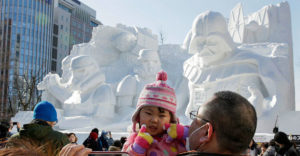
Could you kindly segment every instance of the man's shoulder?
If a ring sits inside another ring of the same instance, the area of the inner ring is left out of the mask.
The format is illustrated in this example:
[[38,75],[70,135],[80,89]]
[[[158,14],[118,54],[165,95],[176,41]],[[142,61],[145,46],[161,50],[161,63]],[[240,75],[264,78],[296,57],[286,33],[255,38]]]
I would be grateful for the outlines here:
[[298,155],[296,156],[300,155],[299,151],[292,145],[287,151],[287,154],[292,155]]
[[49,136],[50,138],[62,141],[65,143],[66,142],[68,142],[68,138],[67,135],[64,134],[58,131],[54,130],[51,130],[53,131],[49,132]]
[[51,135],[57,136],[59,138],[66,138],[67,139],[68,138],[66,134],[65,136],[65,134],[55,130],[53,130],[49,133],[51,133]]

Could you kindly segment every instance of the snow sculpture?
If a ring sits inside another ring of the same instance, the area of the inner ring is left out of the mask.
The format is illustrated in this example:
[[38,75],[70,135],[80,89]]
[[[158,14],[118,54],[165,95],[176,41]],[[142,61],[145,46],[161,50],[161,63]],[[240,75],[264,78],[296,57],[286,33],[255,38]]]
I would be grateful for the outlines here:
[[56,108],[61,109],[63,108],[63,104],[66,99],[71,96],[71,91],[69,88],[69,83],[65,83],[64,84],[63,79],[60,78],[58,74],[54,74],[50,73],[49,72],[37,86],[38,90],[42,90],[42,100],[46,100],[52,103]]
[[[128,75],[133,75],[137,73],[142,73],[137,76],[138,84],[140,80],[144,83],[147,83],[151,77],[156,78],[151,74],[161,69],[159,58],[157,53],[158,45],[157,36],[152,34],[151,30],[146,28],[132,27],[128,27],[120,24],[115,27],[105,26],[100,26],[94,29],[93,36],[90,42],[74,46],[70,55],[64,58],[62,62],[62,68],[63,72],[61,78],[56,74],[49,73],[38,86],[38,89],[43,91],[41,99],[51,101],[55,106],[62,113],[62,117],[58,126],[62,129],[79,128],[77,124],[71,124],[80,121],[86,124],[80,126],[92,126],[96,124],[110,125],[104,122],[107,118],[111,122],[124,120],[127,118],[119,118],[122,114],[119,113],[122,109],[128,117],[130,111],[136,107],[128,107],[125,109],[116,106],[116,95],[115,97],[116,88],[121,79]],[[139,65],[152,66],[153,63],[158,65],[160,69],[152,68],[144,68]],[[143,55],[139,56],[140,49],[153,49],[148,57],[148,50],[144,50]],[[127,101],[125,99],[122,105],[126,106]],[[131,88],[141,90],[137,88],[143,85]],[[132,86],[130,82],[127,86]],[[99,117],[104,120],[98,120]],[[113,115],[116,117],[112,119]]]
[[229,20],[228,29],[233,39],[237,43],[248,43],[267,42],[271,42],[288,43],[290,47],[292,47],[291,30],[286,28],[291,28],[290,11],[289,6],[287,2],[283,2],[277,5],[269,5],[264,7],[258,11],[248,16],[244,17],[243,15],[243,11],[241,3],[237,4],[237,5],[231,12]]
[[139,95],[141,91],[146,84],[151,83],[155,81],[156,75],[161,69],[161,64],[157,51],[152,50],[148,49],[141,49],[139,53],[138,62],[137,66],[133,67],[136,74],[134,76],[128,75],[121,80],[117,87],[116,93],[117,97],[117,106],[120,107],[127,106],[135,108]]
[[[290,95],[285,98],[291,99],[288,105],[295,103],[294,96],[295,98],[294,89],[295,91],[294,84],[293,59],[293,48],[291,26],[291,21],[290,8],[288,2],[284,2],[274,5],[269,5],[264,7],[258,11],[248,16],[243,17],[243,13],[241,4],[238,4],[232,11],[229,22],[229,32],[240,32],[241,40],[237,43],[260,43],[265,42],[282,43],[286,43],[288,46],[288,51],[286,56],[288,60],[284,70],[281,70],[283,66],[279,65],[280,63],[275,63],[275,65],[278,65],[279,70],[283,73],[285,73],[281,75],[284,76],[287,81],[291,83],[289,91]],[[238,24],[240,27],[233,27],[233,23]],[[230,36],[234,38],[234,34]]]
[[152,34],[151,30],[146,28],[132,27],[128,27],[120,24],[115,27],[107,26],[101,26],[94,28],[93,33],[94,35],[89,43],[85,43],[73,46],[70,57],[73,57],[79,55],[87,55],[93,57],[97,62],[98,66],[102,68],[103,71],[106,78],[106,82],[114,84],[120,81],[126,75],[134,73],[133,68],[137,63],[137,58],[141,49],[147,49],[158,50],[158,45],[157,36]]
[[[244,18],[241,3],[236,6],[230,15],[228,24],[221,14],[214,12],[206,12],[198,15],[185,39],[183,46],[177,45],[162,45],[158,47],[157,36],[151,33],[150,29],[117,25],[116,27],[102,26],[95,28],[90,42],[74,46],[71,54],[64,59],[62,63],[63,72],[61,77],[55,74],[48,74],[38,86],[38,90],[43,90],[42,99],[54,103],[56,107],[60,109],[62,116],[58,125],[60,129],[75,129],[80,131],[89,130],[95,126],[105,129],[111,129],[125,131],[130,122],[130,117],[135,108],[136,101],[140,91],[146,84],[154,81],[156,72],[163,68],[169,75],[168,83],[175,89],[178,105],[177,114],[183,124],[189,124],[189,119],[183,113],[194,110],[219,90],[230,90],[238,92],[247,98],[256,108],[258,115],[258,125],[257,132],[271,132],[278,113],[284,119],[290,117],[289,113],[294,109],[293,55],[289,8],[287,3],[282,3],[276,6],[270,5]],[[285,124],[279,115],[279,122],[280,126]],[[283,129],[290,126],[282,126],[283,130],[288,133],[289,129]]]
[[89,56],[81,56],[83,55],[72,58],[71,65],[72,76],[71,80],[72,88],[71,86],[72,92],[72,96],[67,99],[64,103],[64,116],[73,116],[80,115],[102,117],[111,118],[114,116],[115,100],[115,96],[113,91],[110,85],[105,83],[105,77],[103,72],[99,68],[97,64],[94,59]]
[[191,33],[187,35],[186,43],[190,44],[184,46],[194,55],[184,62],[184,75],[189,81],[190,98],[186,111],[188,114],[191,110],[195,110],[212,96],[214,92],[222,90],[231,90],[239,93],[245,97],[256,107],[257,113],[259,118],[264,118],[264,115],[271,112],[275,114],[288,111],[293,109],[289,99],[286,99],[286,96],[289,91],[290,83],[285,79],[279,66],[274,65],[275,59],[285,63],[288,59],[288,46],[285,44],[276,44],[264,43],[253,45],[242,45],[238,47],[234,44],[227,30],[227,24],[224,17],[220,14],[215,12],[206,12],[199,15],[195,20],[192,27]]
[[232,37],[233,41],[237,43],[241,43],[243,42],[244,32],[245,27],[243,11],[241,3],[238,3],[236,7],[231,11],[230,16],[229,22],[228,24],[228,28],[229,32]]
[[60,108],[64,109],[64,116],[90,116],[110,118],[114,115],[115,100],[115,96],[110,85],[105,84],[105,78],[104,74],[100,69],[94,59],[89,56],[79,55],[71,59],[70,66],[70,78],[68,83],[63,84],[60,82],[57,74],[48,74],[44,79],[38,86],[39,89],[44,90],[44,93],[50,94],[63,104]]

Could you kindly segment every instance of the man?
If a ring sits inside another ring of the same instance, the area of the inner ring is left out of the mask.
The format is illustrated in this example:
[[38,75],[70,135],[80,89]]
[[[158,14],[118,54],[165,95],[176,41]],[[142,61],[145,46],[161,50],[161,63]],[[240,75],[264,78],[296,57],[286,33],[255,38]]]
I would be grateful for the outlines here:
[[213,98],[200,107],[197,112],[191,112],[190,116],[193,121],[189,130],[189,138],[187,141],[188,146],[192,151],[180,155],[223,155],[221,154],[237,155],[242,154],[247,148],[250,142],[254,135],[256,129],[257,119],[256,112],[254,108],[245,98],[238,94],[230,91],[222,91],[214,94]]
[[58,153],[61,149],[62,147],[68,143],[69,143],[67,136],[60,132],[53,130],[52,127],[56,124],[57,120],[57,113],[53,105],[50,103],[46,101],[42,101],[35,106],[34,111],[33,118],[32,122],[28,124],[24,124],[24,125],[20,131],[20,132],[12,136],[9,140],[7,144],[8,148],[9,146],[13,147],[18,146],[18,145],[14,143],[18,141],[16,140],[24,140],[28,139],[33,140],[35,144],[42,146],[45,146],[49,144],[53,146],[52,149],[44,149],[45,153],[48,150],[54,151]]
[[108,136],[107,140],[108,146],[112,146],[114,143],[114,139],[112,137],[111,131],[108,131]]
[[5,147],[7,141],[9,137],[9,132],[10,126],[8,122],[4,121],[3,121],[1,122],[0,123],[0,149],[4,147]]
[[275,134],[274,138],[275,144],[276,144],[280,147],[279,148],[277,151],[277,155],[288,156],[299,156],[300,154],[294,146],[292,142],[289,140],[287,135],[285,135],[287,134],[283,132],[279,132]]

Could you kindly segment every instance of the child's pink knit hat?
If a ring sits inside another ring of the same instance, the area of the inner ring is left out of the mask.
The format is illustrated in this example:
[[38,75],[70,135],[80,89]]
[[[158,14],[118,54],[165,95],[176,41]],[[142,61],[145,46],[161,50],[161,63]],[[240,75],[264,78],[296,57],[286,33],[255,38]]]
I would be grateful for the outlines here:
[[171,122],[173,122],[177,123],[176,110],[176,97],[174,89],[167,85],[166,83],[167,77],[167,73],[163,71],[159,71],[161,72],[158,72],[156,78],[156,82],[146,85],[141,92],[137,103],[137,107],[135,112],[132,117],[133,126],[133,130],[135,133],[135,126],[138,121],[138,115],[141,109],[146,106],[152,106],[161,107],[171,112],[172,114]]

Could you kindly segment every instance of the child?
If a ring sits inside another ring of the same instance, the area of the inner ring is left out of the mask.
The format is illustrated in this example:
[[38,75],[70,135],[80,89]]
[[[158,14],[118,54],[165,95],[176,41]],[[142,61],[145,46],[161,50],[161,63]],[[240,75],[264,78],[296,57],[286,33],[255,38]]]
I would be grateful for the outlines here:
[[[177,118],[175,114],[176,110],[176,98],[175,94],[174,89],[168,86],[165,82],[167,80],[167,76],[166,72],[162,71],[157,74],[157,80],[155,83],[146,85],[142,91],[139,97],[136,110],[132,117],[133,127],[133,133],[129,137],[124,145],[122,151],[128,152],[130,156],[131,155],[175,155],[182,152],[186,152],[185,145],[185,140],[188,134],[188,128],[178,124]],[[138,123],[140,129],[139,132],[136,132],[136,124]]]
[[67,135],[70,142],[71,143],[73,144],[77,144],[77,139],[78,141],[77,135],[76,137],[75,133],[68,133],[65,135]]

